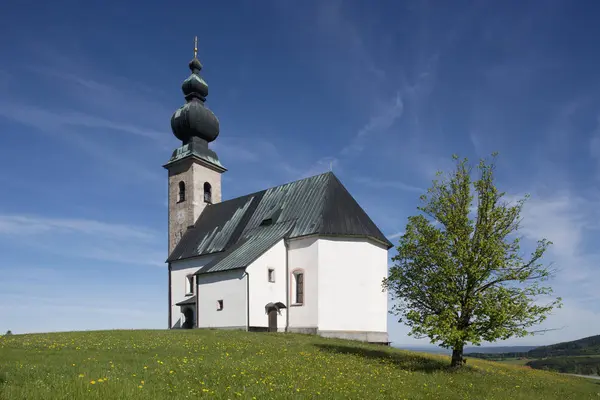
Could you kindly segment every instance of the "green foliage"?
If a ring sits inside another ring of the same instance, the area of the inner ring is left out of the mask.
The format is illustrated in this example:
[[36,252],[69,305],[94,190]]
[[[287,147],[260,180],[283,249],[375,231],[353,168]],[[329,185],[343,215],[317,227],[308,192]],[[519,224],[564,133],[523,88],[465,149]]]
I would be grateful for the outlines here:
[[400,321],[411,327],[411,336],[430,338],[431,342],[454,350],[453,365],[460,365],[464,345],[469,342],[476,345],[484,341],[495,341],[532,334],[529,328],[543,321],[552,309],[561,305],[560,297],[542,305],[535,301],[538,297],[550,296],[553,289],[539,285],[551,276],[551,271],[540,262],[545,251],[551,243],[542,238],[534,251],[526,260],[520,250],[520,238],[514,235],[519,229],[521,211],[526,199],[519,200],[512,204],[502,201],[505,194],[497,189],[494,183],[495,163],[481,160],[478,166],[479,177],[475,181],[471,179],[472,168],[465,157],[462,161],[455,155],[456,169],[445,177],[440,173],[427,193],[421,197],[420,215],[410,217],[397,249],[398,253],[393,259],[395,263],[383,285],[391,294],[395,301],[392,312],[400,317]]
[[8,331],[4,334],[7,335],[12,335],[12,331],[10,330],[6,330]]
[[600,386],[591,380],[477,360],[469,360],[468,366],[460,370],[448,369],[448,356],[424,354],[350,341],[327,339],[310,335],[208,330],[157,330],[153,331],[120,331],[76,332],[4,336],[0,338],[0,399],[52,400],[57,399],[191,399],[198,398],[233,399],[440,399],[450,400],[467,399],[523,400],[538,399],[597,399],[600,394]]

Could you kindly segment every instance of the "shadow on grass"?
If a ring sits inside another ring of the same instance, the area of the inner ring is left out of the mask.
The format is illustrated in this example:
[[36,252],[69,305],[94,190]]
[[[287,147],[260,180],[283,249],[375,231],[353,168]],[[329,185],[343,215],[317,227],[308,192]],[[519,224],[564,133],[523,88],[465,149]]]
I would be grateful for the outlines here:
[[[391,363],[400,369],[411,371],[417,371],[429,373],[436,372],[453,372],[457,369],[450,367],[449,360],[440,360],[419,355],[415,353],[391,352],[366,348],[341,345],[325,344],[314,344],[321,350],[339,354],[347,354],[378,361],[385,363]],[[470,370],[469,366],[464,366],[464,370]]]

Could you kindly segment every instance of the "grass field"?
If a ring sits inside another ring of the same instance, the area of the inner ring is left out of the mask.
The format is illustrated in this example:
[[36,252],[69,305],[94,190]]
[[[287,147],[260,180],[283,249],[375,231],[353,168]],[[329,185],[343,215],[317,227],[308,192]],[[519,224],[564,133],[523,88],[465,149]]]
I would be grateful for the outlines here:
[[448,370],[448,357],[403,351],[380,346],[294,334],[276,334],[207,330],[180,331],[107,331],[5,336],[0,338],[0,399],[180,399],[206,397],[225,399],[318,398],[384,399],[600,399],[600,382],[504,364],[469,359],[466,368],[458,372]]
[[523,365],[523,366],[528,362],[532,360],[533,359],[520,358],[522,359],[514,358],[509,358],[502,360],[498,360],[497,362],[514,365]]

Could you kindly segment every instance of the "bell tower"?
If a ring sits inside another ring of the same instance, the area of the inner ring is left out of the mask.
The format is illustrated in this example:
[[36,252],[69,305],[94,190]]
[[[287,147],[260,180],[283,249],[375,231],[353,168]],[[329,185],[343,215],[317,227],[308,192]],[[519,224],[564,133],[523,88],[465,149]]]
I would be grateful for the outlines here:
[[174,136],[182,142],[181,146],[175,149],[169,161],[164,166],[168,172],[168,224],[169,228],[168,249],[170,255],[186,230],[194,224],[204,209],[211,204],[221,202],[221,174],[226,170],[220,162],[216,153],[209,148],[209,143],[215,140],[219,134],[219,122],[216,116],[204,105],[208,94],[208,85],[200,75],[202,65],[197,57],[197,38],[195,38],[194,57],[188,64],[192,74],[182,83],[182,89],[186,102],[183,106],[176,110],[171,119],[171,126]]

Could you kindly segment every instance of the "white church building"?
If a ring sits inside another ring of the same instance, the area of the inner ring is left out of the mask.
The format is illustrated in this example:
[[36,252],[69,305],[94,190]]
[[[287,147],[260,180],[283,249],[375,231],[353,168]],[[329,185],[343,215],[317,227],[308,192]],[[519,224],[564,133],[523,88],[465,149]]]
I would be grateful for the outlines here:
[[169,297],[168,322],[170,328],[209,328],[311,333],[323,336],[345,338],[378,343],[388,343],[387,322],[388,309],[387,294],[382,291],[382,279],[387,276],[388,250],[392,245],[332,172],[325,173],[228,200],[221,199],[221,175],[226,171],[216,154],[208,146],[219,134],[219,119],[204,105],[209,88],[199,74],[202,66],[195,55],[189,65],[192,73],[182,86],[187,103],[176,111],[171,120],[173,133],[182,143],[165,166],[168,171],[169,251],[168,263]]

